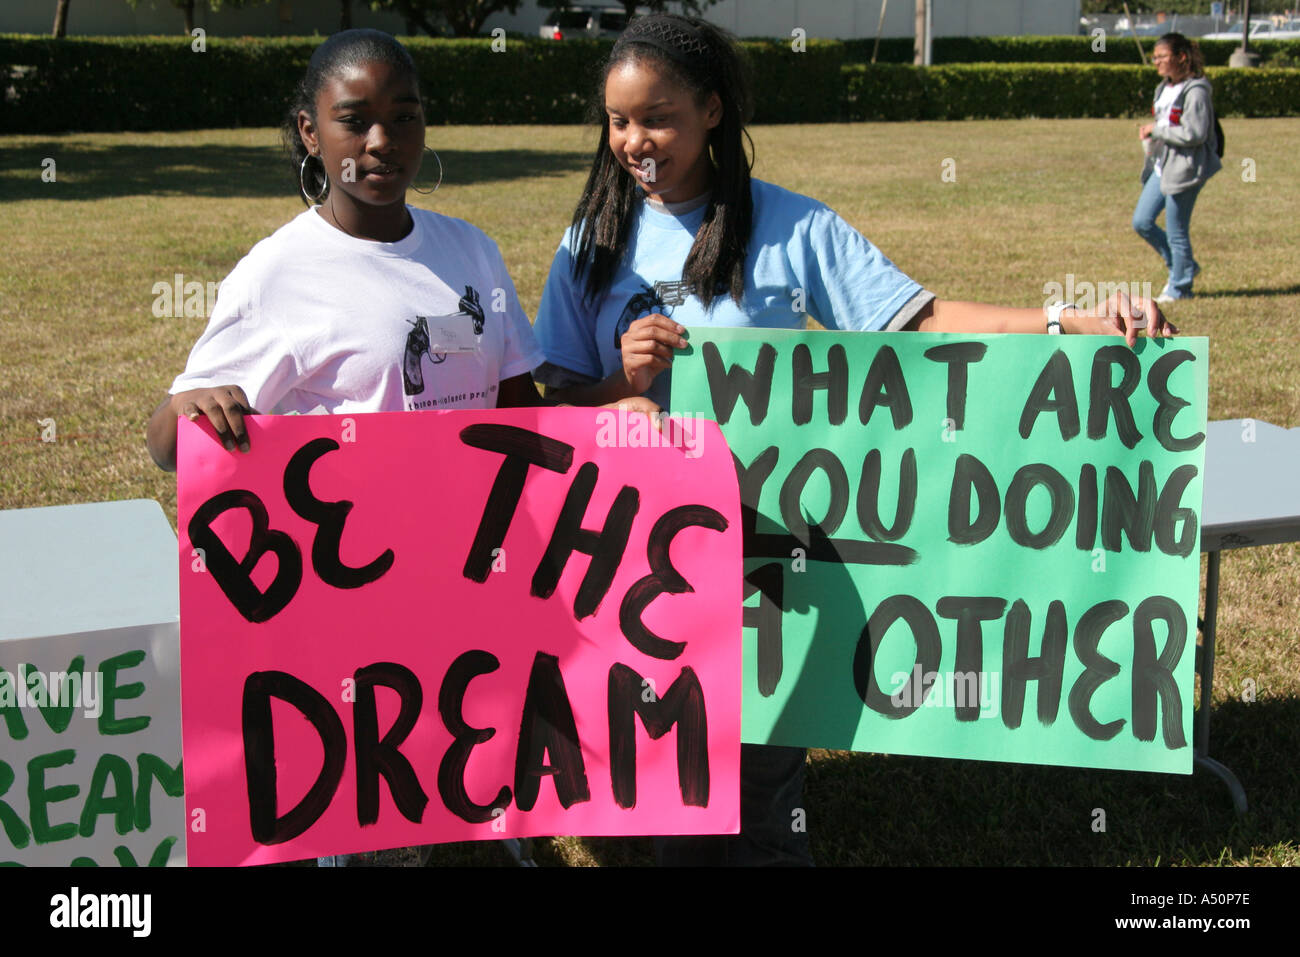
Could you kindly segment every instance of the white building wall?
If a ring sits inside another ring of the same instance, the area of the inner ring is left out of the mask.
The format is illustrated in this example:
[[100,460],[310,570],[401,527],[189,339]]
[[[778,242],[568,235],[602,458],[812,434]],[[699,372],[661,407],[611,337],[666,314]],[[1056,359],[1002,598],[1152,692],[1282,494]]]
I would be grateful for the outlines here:
[[[802,27],[809,37],[841,38],[874,37],[881,13],[882,0],[723,0],[705,10],[705,17],[742,37],[788,37],[793,28]],[[934,19],[931,35],[1073,35],[1079,32],[1080,0],[931,0]],[[915,0],[887,0],[883,37],[914,36]]]
[[[723,0],[705,10],[705,17],[741,37],[789,38],[793,29],[802,28],[808,37],[833,38],[874,37],[884,0]],[[1079,33],[1080,0],[932,0],[934,17],[932,35],[1062,35]],[[195,23],[214,36],[330,34],[339,27],[339,0],[273,0],[244,9],[196,10]],[[122,0],[72,0],[68,26],[69,35],[176,35],[183,32],[183,15],[166,0],[144,0],[134,10]],[[48,34],[52,26],[54,0],[0,0],[0,32]],[[516,14],[490,17],[485,29],[496,27],[535,36],[548,11],[531,0],[524,0]],[[914,0],[887,0],[883,37],[913,36],[915,9]],[[375,27],[400,34],[405,33],[404,21],[395,15],[371,13],[364,0],[353,0],[353,26]]]
[[[210,36],[294,36],[327,35],[338,30],[341,8],[338,0],[271,0],[242,9],[224,8],[214,12],[196,3],[194,22]],[[185,15],[167,0],[142,0],[134,9],[124,0],[71,0],[67,28],[68,36],[183,35]],[[55,5],[54,0],[0,0],[0,33],[51,34]],[[403,20],[395,15],[371,12],[364,0],[354,0],[351,8],[354,27],[371,27],[401,34],[406,33]]]

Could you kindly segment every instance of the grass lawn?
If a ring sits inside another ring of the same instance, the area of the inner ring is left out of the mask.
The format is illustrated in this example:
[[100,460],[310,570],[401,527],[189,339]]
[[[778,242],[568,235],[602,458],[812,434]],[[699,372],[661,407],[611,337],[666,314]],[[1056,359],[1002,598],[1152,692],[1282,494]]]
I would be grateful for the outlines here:
[[[301,211],[294,177],[271,129],[169,133],[0,137],[0,182],[5,242],[0,278],[0,507],[13,508],[143,497],[158,499],[175,523],[175,479],[153,467],[143,444],[144,426],[205,324],[204,317],[155,318],[153,285],[181,273],[186,281],[219,282],[250,247]],[[1251,800],[1251,813],[1239,821],[1217,779],[814,751],[807,794],[810,831],[821,864],[1300,864],[1300,655],[1295,646],[1300,610],[1300,546],[1224,552],[1212,754],[1237,772]],[[1130,229],[1141,158],[1133,120],[1020,121],[763,127],[755,129],[756,176],[827,201],[905,271],[942,297],[1038,307],[1048,282],[1150,282],[1156,294],[1165,278],[1158,258]],[[1235,119],[1225,123],[1231,152],[1198,201],[1191,230],[1202,273],[1195,298],[1166,310],[1183,333],[1211,338],[1210,419],[1252,417],[1290,428],[1300,425],[1300,278],[1294,270],[1300,230],[1300,119]],[[430,129],[446,171],[442,189],[411,201],[473,222],[497,240],[530,316],[584,179],[595,132],[570,126]],[[559,838],[536,843],[541,864],[639,864],[651,861],[649,840]],[[433,863],[509,864],[499,844],[441,846]],[[1106,832],[1091,830],[1095,808],[1106,810]],[[55,182],[42,181],[44,159],[54,159]],[[1242,701],[1248,679],[1256,688],[1255,701]],[[40,441],[52,418],[56,441]]]

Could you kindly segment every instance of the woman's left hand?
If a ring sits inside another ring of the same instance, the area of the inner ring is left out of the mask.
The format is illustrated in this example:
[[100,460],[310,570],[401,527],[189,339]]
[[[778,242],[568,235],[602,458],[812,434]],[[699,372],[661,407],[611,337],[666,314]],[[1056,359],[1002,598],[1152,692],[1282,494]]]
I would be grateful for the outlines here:
[[1139,136],[1142,141],[1149,138],[1155,124],[1149,123],[1139,127]]
[[1178,330],[1164,316],[1155,302],[1146,297],[1131,298],[1125,293],[1117,290],[1103,303],[1093,310],[1066,309],[1061,318],[1064,332],[1072,334],[1123,334],[1130,348],[1134,346],[1141,330],[1151,337],[1172,337]]

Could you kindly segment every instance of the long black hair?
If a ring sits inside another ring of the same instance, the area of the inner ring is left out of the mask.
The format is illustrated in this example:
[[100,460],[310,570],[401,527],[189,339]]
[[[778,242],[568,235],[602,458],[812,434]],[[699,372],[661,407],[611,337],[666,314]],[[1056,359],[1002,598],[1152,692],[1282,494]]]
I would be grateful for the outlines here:
[[683,280],[691,283],[707,310],[719,294],[729,294],[739,305],[745,285],[745,262],[753,215],[751,190],[752,142],[747,152],[745,124],[753,111],[745,62],[729,33],[703,20],[667,14],[656,14],[634,19],[614,47],[602,71],[591,109],[602,129],[590,174],[572,219],[577,241],[572,265],[575,279],[585,278],[586,298],[594,303],[606,291],[625,255],[640,188],[621,166],[609,148],[609,118],[604,107],[605,82],[613,68],[628,62],[649,63],[692,94],[700,107],[715,92],[722,103],[722,119],[709,133],[708,145],[714,170],[711,192],[698,233],[683,268]]
[[329,184],[319,157],[307,162],[304,172],[303,163],[309,154],[301,139],[298,122],[299,111],[307,111],[314,126],[317,122],[316,102],[319,92],[328,80],[348,68],[368,62],[382,62],[413,78],[418,89],[418,72],[408,52],[393,36],[375,29],[351,29],[334,34],[317,47],[310,58],[306,72],[296,87],[281,128],[283,142],[293,166],[294,181],[305,204],[312,205],[302,189],[310,190],[313,195],[322,196]]

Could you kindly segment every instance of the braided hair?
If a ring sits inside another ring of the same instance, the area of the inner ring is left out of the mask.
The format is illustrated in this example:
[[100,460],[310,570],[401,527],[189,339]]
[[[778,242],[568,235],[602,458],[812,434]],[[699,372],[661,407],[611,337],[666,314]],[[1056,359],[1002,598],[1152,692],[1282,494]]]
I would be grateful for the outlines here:
[[730,34],[703,20],[668,14],[655,14],[635,19],[615,44],[604,66],[591,108],[591,119],[602,126],[590,174],[572,219],[576,238],[572,268],[575,279],[585,278],[585,298],[595,303],[608,288],[625,257],[640,188],[610,151],[609,117],[604,108],[604,89],[609,74],[627,62],[650,65],[691,93],[700,108],[714,92],[722,103],[722,120],[709,132],[708,143],[713,170],[712,188],[702,222],[683,269],[682,280],[692,284],[707,310],[719,294],[728,294],[739,305],[745,286],[745,263],[753,216],[751,189],[752,145],[744,126],[753,111],[745,63]]
[[282,140],[293,166],[293,180],[305,204],[312,205],[302,189],[319,196],[328,188],[328,179],[320,159],[307,160],[308,153],[299,133],[299,113],[305,111],[311,118],[313,125],[317,123],[316,102],[319,92],[328,80],[351,67],[370,62],[381,62],[414,79],[418,88],[418,72],[408,52],[393,36],[375,29],[352,29],[333,34],[317,47],[311,57],[305,74],[297,85],[281,127]]

